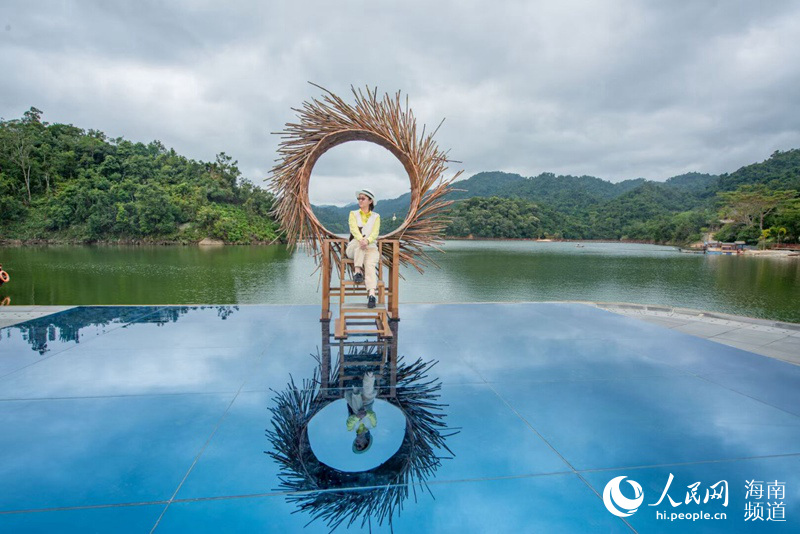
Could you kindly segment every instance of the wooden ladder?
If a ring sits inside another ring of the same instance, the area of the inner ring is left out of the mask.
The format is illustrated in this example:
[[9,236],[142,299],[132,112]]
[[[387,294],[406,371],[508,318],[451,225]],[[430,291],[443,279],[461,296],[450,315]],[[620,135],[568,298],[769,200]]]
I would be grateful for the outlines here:
[[[345,250],[348,240],[337,238],[324,240],[322,244],[322,283],[323,291],[321,320],[332,320],[331,302],[335,297],[338,301],[338,315],[335,319],[334,336],[337,340],[346,339],[352,334],[377,336],[378,340],[391,338],[393,336],[389,321],[398,318],[399,240],[379,240],[377,244],[380,255],[378,266],[377,304],[375,308],[367,308],[367,292],[364,284],[357,284],[349,278],[353,271],[353,260],[346,257]],[[388,272],[388,277],[384,281],[384,267]],[[331,285],[338,278],[338,286]],[[334,265],[338,276],[334,277]]]
[[[343,391],[346,385],[361,378],[366,370],[371,370],[386,380],[381,386],[379,396],[395,397],[397,361],[397,337],[399,293],[399,240],[379,240],[377,244],[380,255],[378,270],[377,304],[375,308],[368,308],[366,287],[351,280],[354,262],[345,255],[347,240],[335,238],[322,241],[322,312],[321,316],[323,340],[322,367],[323,387],[328,393]],[[335,384],[328,384],[331,360],[331,343],[334,339],[338,345],[338,388],[327,390]],[[333,300],[338,306],[338,316],[333,317]],[[330,334],[330,323],[333,319],[334,333]]]

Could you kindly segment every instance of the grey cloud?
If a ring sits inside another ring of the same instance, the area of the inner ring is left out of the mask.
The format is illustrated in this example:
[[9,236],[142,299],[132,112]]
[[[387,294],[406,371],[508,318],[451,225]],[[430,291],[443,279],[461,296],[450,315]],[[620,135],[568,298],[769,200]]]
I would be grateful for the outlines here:
[[[191,157],[208,160],[223,150],[237,159],[244,174],[259,184],[272,167],[279,138],[270,134],[296,118],[291,108],[322,94],[306,81],[314,81],[348,99],[350,85],[408,94],[417,119],[431,128],[447,118],[436,139],[469,174],[485,170],[504,170],[530,176],[546,171],[568,174],[590,174],[615,181],[639,176],[657,180],[691,170],[719,173],[765,158],[774,150],[800,147],[799,93],[800,47],[793,45],[800,30],[800,8],[794,2],[518,1],[405,2],[394,4],[346,0],[339,2],[186,2],[15,2],[0,13],[0,69],[15,74],[0,81],[0,115],[13,119],[33,104],[45,111],[45,120],[67,122],[136,140],[157,139]],[[397,175],[394,159],[336,147],[314,174],[322,178],[320,193],[342,202],[336,188],[371,175],[384,177],[386,193],[401,194],[407,186]]]

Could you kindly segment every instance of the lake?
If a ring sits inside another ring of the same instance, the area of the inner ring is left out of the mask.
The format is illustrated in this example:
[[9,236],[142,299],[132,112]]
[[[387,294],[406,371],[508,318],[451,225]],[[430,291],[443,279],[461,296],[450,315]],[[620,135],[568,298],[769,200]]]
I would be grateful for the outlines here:
[[[618,243],[580,243],[519,241],[447,241],[443,252],[431,251],[431,256],[441,268],[428,267],[422,276],[413,269],[404,269],[401,284],[401,302],[483,302],[580,300],[626,302],[684,307],[800,323],[800,263],[797,259],[680,254],[675,247]],[[0,247],[0,262],[11,275],[11,282],[0,288],[0,300],[9,297],[13,305],[124,304],[258,304],[320,304],[319,277],[312,259],[302,250],[291,252],[284,246],[237,246],[215,247],[177,246],[30,246],[22,247]]]

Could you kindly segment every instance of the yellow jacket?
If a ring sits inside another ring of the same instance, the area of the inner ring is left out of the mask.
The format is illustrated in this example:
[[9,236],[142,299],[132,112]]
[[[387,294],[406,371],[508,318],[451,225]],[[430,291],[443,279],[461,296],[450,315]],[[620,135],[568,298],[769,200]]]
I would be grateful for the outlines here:
[[[377,424],[377,418],[375,412],[371,410],[367,410],[365,418],[360,418],[354,414],[349,416],[346,422],[347,431],[352,431],[355,427],[357,433],[361,434],[365,432],[370,428],[375,428]],[[359,426],[356,428],[356,423]]]
[[356,240],[360,241],[364,237],[361,232],[361,229],[367,222],[371,213],[375,213],[377,218],[370,233],[367,237],[369,244],[373,244],[377,239],[380,232],[380,217],[377,213],[373,212],[365,214],[360,209],[349,212],[349,226],[350,232]]

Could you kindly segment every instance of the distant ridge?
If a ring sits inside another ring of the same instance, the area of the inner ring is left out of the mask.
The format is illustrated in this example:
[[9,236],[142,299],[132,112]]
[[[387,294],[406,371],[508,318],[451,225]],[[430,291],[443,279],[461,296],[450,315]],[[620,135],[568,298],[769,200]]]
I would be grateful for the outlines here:
[[[615,183],[590,176],[557,175],[550,173],[543,173],[534,177],[524,177],[518,174],[499,171],[484,171],[453,184],[455,191],[447,195],[447,199],[457,201],[475,197],[488,197],[517,198],[554,206],[566,214],[575,214],[590,207],[618,197],[648,183],[659,184],[640,178]],[[381,214],[385,228],[398,227],[410,206],[410,193],[392,199],[380,200],[376,205],[376,211]],[[354,203],[343,207],[331,206],[312,206],[317,217],[328,229],[337,233],[347,232],[346,222],[348,213],[357,207]],[[672,178],[661,184],[665,187],[683,190],[704,190],[719,177],[696,172]],[[399,218],[394,225],[386,220],[394,214]]]
[[[498,228],[507,226],[506,221],[495,221],[490,225],[484,211],[507,212],[538,219],[538,223],[532,226],[528,217],[529,234],[535,226],[539,235],[575,239],[632,239],[659,242],[686,242],[697,239],[709,227],[718,226],[719,193],[733,191],[744,185],[761,186],[771,190],[800,191],[800,148],[783,152],[778,151],[762,162],[745,166],[730,174],[715,175],[693,172],[678,175],[661,182],[637,178],[614,183],[592,176],[557,175],[547,172],[533,177],[499,171],[484,171],[452,184],[455,189],[447,198],[456,201],[451,212],[458,220],[448,228],[448,235],[478,235],[489,237],[512,234],[507,228],[501,232]],[[407,193],[393,199],[379,200],[375,208],[382,216],[382,232],[388,232],[403,222],[411,197]],[[355,208],[355,204],[345,207],[313,207],[319,220],[333,232],[346,233],[347,212]],[[796,222],[791,217],[788,221],[781,219],[790,236],[800,235],[800,221]],[[490,199],[496,197],[508,202],[471,203],[462,209],[461,204],[476,198]],[[467,221],[483,220],[480,233],[476,234]],[[748,234],[746,240],[754,240],[753,235]]]

